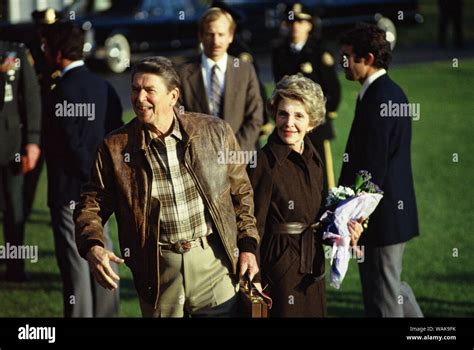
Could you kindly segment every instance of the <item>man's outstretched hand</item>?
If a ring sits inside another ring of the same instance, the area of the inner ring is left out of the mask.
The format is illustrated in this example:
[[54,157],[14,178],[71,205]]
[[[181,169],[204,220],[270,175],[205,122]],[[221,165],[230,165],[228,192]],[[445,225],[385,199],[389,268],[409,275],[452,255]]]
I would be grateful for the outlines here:
[[86,257],[88,261],[90,269],[94,277],[99,284],[103,287],[107,289],[112,290],[118,288],[118,282],[120,279],[118,275],[111,269],[110,261],[120,264],[124,263],[123,259],[117,257],[113,252],[109,251],[104,248],[100,246],[96,245],[91,248],[87,254]]

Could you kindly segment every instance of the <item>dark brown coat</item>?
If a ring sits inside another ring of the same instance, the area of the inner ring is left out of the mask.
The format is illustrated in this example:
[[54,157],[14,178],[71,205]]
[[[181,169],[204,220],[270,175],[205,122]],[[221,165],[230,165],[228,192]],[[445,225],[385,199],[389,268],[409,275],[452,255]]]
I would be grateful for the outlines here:
[[281,142],[275,131],[270,137],[267,145],[258,153],[256,169],[248,168],[249,176],[254,189],[255,211],[257,222],[257,228],[261,237],[261,244],[259,252],[262,283],[269,285],[269,293],[274,302],[271,312],[271,317],[317,317],[324,316],[326,312],[324,278],[312,284],[313,277],[320,276],[324,271],[324,255],[321,243],[316,241],[316,254],[313,264],[313,275],[300,274],[301,235],[275,234],[270,227],[274,224],[293,222],[300,222],[308,224],[317,222],[321,203],[322,181],[322,165],[318,154],[307,137],[305,137],[305,149],[302,155],[293,151],[286,145]]

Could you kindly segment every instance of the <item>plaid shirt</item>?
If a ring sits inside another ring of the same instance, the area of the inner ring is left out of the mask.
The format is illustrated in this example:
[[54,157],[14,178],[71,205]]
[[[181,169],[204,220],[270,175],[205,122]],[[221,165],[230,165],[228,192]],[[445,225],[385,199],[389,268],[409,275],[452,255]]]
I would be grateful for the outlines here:
[[148,146],[148,159],[151,165],[153,173],[152,190],[152,197],[157,198],[160,202],[160,243],[173,243],[179,240],[188,240],[208,235],[211,230],[210,217],[193,179],[184,164],[184,153],[182,137],[178,120],[174,117],[174,126],[171,134],[165,137],[164,142],[158,138],[153,138],[150,131],[145,132],[146,142]]

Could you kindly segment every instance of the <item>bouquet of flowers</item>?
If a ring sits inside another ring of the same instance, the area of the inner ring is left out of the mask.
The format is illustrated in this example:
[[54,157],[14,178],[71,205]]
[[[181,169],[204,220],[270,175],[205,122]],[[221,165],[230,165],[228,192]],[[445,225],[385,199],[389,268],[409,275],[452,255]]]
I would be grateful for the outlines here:
[[369,172],[362,170],[357,173],[354,186],[348,187],[339,186],[339,187],[330,189],[326,204],[327,210],[321,217],[320,221],[324,224],[324,228],[323,239],[332,243],[330,285],[338,290],[347,271],[350,255],[350,234],[347,225],[350,219],[356,220],[362,217],[368,218],[375,209],[383,196],[383,193],[378,186],[370,181],[371,175]]

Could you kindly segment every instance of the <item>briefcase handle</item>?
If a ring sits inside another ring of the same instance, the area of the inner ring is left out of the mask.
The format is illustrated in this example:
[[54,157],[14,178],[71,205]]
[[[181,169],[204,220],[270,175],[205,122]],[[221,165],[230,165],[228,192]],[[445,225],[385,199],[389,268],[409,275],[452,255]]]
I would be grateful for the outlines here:
[[248,271],[243,277],[244,288],[245,288],[249,291],[249,295],[251,296],[255,295],[261,297],[267,305],[270,310],[272,306],[272,299],[262,291],[259,291],[257,287],[255,285],[250,277],[250,275]]

